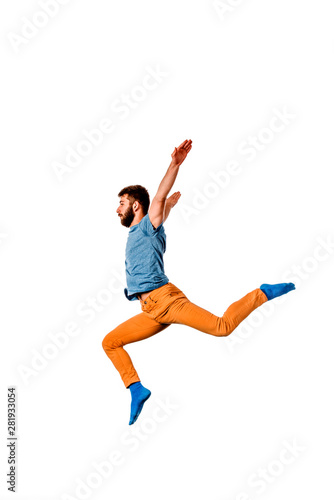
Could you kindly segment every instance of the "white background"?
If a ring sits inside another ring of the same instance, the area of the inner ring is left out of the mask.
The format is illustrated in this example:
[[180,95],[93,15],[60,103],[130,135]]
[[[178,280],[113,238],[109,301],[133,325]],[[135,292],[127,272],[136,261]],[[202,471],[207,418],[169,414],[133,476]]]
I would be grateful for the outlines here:
[[[229,8],[225,14],[210,0],[135,1],[119,2],[76,0],[64,2],[53,16],[40,16],[42,1],[19,0],[1,3],[1,182],[0,186],[1,330],[1,459],[0,498],[13,498],[7,490],[7,386],[17,386],[17,500],[39,500],[83,498],[129,500],[133,498],[238,500],[330,497],[333,493],[333,408],[332,404],[333,356],[332,288],[334,259],[332,219],[333,119],[333,10],[331,1],[251,0],[224,2]],[[271,301],[272,309],[259,309],[227,338],[216,338],[181,325],[173,325],[155,337],[127,347],[144,384],[153,392],[135,426],[129,427],[130,395],[101,346],[104,336],[120,323],[140,312],[140,302],[128,302],[124,296],[124,253],[128,230],[121,225],[116,214],[119,190],[129,184],[143,184],[153,196],[170,162],[170,153],[185,139],[192,139],[193,147],[172,189],[183,194],[164,226],[167,234],[166,274],[193,302],[220,316],[230,304],[263,283],[293,281],[297,288],[282,301]],[[53,162],[65,163],[66,152],[84,139],[83,130],[93,130],[105,117],[114,121],[115,127],[75,168],[58,178]],[[50,335],[65,331],[72,322],[78,330],[40,369],[23,376],[22,369],[31,370],[34,357],[52,343]],[[231,160],[238,161],[239,172],[223,187],[210,188],[210,173],[223,171]],[[93,464],[106,462],[117,449],[122,460],[106,478],[98,475]],[[251,136],[269,140],[252,160],[240,148]],[[149,68],[165,73],[154,90],[138,90]],[[294,117],[277,133],[266,132],[277,110]],[[104,299],[109,285],[109,301],[89,316],[79,315],[91,297]],[[133,101],[125,119],[110,106],[127,93]],[[157,409],[161,401],[173,405],[170,410]],[[296,448],[295,455],[285,450],[288,443]],[[26,28],[33,20],[45,27]]]

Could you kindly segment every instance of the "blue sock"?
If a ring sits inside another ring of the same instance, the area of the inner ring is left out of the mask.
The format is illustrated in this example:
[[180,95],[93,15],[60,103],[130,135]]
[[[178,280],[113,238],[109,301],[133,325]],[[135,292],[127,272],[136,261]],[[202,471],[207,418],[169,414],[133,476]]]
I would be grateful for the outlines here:
[[295,289],[295,285],[294,284],[290,282],[291,283],[281,283],[273,285],[267,284],[263,284],[259,287],[265,294],[267,296],[268,300],[270,300],[277,297],[287,293],[290,291]]
[[131,392],[132,401],[131,402],[131,411],[129,425],[132,425],[137,419],[142,410],[143,406],[145,402],[150,396],[151,392],[143,386],[142,386],[141,382],[135,382],[130,385],[129,388]]

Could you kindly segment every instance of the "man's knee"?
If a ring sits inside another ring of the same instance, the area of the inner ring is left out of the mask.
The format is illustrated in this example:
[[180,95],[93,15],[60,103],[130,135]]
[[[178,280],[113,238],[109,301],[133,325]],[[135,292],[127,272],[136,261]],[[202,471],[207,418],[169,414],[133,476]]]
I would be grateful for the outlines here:
[[229,330],[221,332],[220,336],[222,337],[226,337],[230,335],[231,334],[233,330]]
[[228,320],[228,318],[222,317],[221,316],[218,326],[218,336],[225,337],[229,336],[234,330],[235,329],[235,325],[233,325],[231,321]]
[[104,350],[105,352],[108,349],[109,345],[108,338],[107,340],[108,335],[106,335],[102,341],[102,347]]
[[226,329],[222,330],[221,329],[217,330],[214,334],[215,336],[220,337],[225,337],[229,336],[232,332],[232,329],[231,331],[229,330],[224,330]]
[[102,342],[102,346],[105,351],[112,349],[115,349],[122,346],[123,344],[119,338],[115,335],[113,331],[112,331],[105,336]]

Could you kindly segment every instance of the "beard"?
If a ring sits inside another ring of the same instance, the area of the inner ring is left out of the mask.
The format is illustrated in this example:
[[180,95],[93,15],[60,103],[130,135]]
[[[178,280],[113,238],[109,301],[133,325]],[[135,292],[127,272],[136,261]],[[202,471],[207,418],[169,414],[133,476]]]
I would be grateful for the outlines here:
[[131,206],[129,206],[125,213],[121,216],[120,215],[121,223],[122,225],[126,227],[130,227],[135,215],[132,208],[132,204]]

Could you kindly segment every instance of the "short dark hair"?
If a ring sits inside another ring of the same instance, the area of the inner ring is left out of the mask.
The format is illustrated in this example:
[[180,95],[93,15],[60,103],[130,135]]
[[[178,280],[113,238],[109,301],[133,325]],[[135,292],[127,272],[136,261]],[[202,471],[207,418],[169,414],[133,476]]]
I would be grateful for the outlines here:
[[127,194],[131,202],[138,201],[141,205],[145,216],[147,214],[150,203],[150,197],[148,192],[146,188],[140,185],[131,185],[122,189],[118,194],[119,198],[120,197],[126,194]]

